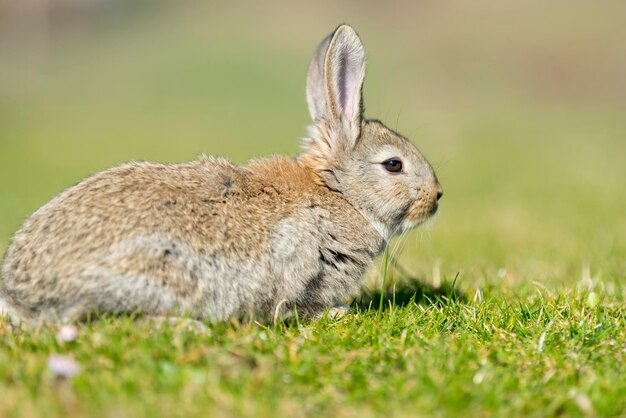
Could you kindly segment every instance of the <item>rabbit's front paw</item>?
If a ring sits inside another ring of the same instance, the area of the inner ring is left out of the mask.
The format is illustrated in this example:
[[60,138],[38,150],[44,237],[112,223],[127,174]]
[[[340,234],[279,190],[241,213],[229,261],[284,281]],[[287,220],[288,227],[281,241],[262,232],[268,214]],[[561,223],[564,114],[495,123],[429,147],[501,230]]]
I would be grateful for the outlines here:
[[337,305],[319,313],[314,317],[317,319],[321,319],[326,315],[330,318],[335,319],[339,319],[347,315],[350,311],[350,307],[347,305]]

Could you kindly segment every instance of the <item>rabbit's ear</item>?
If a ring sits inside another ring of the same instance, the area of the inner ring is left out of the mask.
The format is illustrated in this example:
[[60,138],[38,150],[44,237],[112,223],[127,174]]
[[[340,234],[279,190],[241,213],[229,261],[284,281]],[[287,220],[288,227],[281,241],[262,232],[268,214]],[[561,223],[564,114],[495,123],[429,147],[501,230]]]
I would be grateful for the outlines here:
[[327,112],[326,91],[324,80],[324,64],[329,45],[332,38],[333,34],[329,34],[320,44],[316,50],[315,54],[309,66],[307,78],[306,93],[306,97],[310,115],[314,122],[324,118]]
[[319,46],[309,68],[307,83],[307,100],[311,116],[315,122],[326,118],[333,126],[342,130],[343,135],[337,136],[349,141],[350,145],[354,145],[360,133],[362,114],[362,87],[365,74],[365,54],[363,46],[355,30],[348,25],[341,25],[328,37]]

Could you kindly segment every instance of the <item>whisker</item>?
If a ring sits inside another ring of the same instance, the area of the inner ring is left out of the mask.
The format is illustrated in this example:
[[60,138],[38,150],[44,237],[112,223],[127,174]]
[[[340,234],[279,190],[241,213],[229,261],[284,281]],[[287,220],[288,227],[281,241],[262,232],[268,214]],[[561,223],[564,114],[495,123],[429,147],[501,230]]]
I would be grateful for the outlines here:
[[408,239],[408,237],[409,233],[403,233],[399,238],[399,240],[393,251],[391,253],[390,257],[393,263],[394,268],[397,269],[398,261],[398,257],[404,248]]
[[400,116],[402,112],[404,107],[403,108],[402,106],[397,115],[396,122],[394,130],[397,131],[398,129],[398,127]]

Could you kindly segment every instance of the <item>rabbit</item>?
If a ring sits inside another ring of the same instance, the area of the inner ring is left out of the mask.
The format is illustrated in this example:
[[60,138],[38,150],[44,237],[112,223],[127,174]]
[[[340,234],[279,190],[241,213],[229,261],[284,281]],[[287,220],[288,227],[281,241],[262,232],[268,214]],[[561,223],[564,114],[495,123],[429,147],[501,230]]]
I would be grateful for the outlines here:
[[202,156],[196,161],[180,164],[132,162],[100,172],[62,192],[28,218],[10,242],[2,266],[4,280],[0,288],[0,305],[13,321],[77,321],[95,314],[138,314],[150,317],[186,317],[212,323],[245,318],[269,322],[294,316],[314,319],[358,289],[364,273],[393,237],[420,225],[435,213],[443,190],[431,165],[411,142],[377,120],[364,118],[362,89],[365,73],[365,50],[354,28],[344,23],[323,40],[317,49],[307,72],[306,99],[313,123],[302,143],[302,152],[294,158],[278,157],[252,160],[246,166],[237,166],[222,158]]

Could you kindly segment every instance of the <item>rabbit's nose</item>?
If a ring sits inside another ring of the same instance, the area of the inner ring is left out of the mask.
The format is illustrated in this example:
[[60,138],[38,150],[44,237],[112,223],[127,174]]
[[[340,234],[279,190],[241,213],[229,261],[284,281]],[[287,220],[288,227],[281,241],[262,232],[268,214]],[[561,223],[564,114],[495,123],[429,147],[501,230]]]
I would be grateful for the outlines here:
[[442,184],[437,183],[436,188],[436,194],[437,200],[440,200],[443,195],[443,189],[441,185]]

